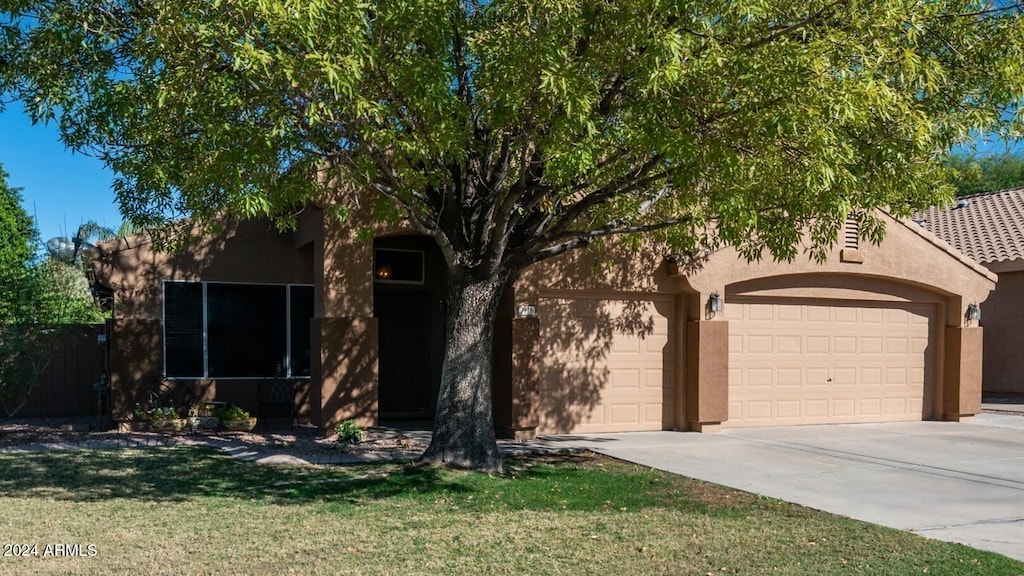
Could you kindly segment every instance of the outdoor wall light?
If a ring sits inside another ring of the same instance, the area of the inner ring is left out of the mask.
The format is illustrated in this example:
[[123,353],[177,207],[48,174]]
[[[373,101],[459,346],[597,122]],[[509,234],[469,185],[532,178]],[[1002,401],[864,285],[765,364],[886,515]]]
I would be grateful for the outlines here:
[[966,315],[966,319],[972,321],[979,321],[981,317],[981,311],[979,305],[975,303],[970,303],[967,307]]
[[722,311],[723,307],[723,303],[720,295],[716,292],[710,294],[708,302],[708,306],[710,311],[716,313]]

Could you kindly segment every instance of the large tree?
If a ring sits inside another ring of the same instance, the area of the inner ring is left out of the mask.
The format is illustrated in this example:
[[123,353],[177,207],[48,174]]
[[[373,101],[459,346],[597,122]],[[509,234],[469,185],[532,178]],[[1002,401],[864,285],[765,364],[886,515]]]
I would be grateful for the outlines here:
[[1024,186],[1024,152],[1006,151],[1000,154],[977,155],[969,154],[952,154],[943,161],[950,173],[950,181],[955,188],[957,196],[964,196],[979,193],[1010,189]]
[[38,244],[38,234],[31,218],[22,206],[20,189],[8,185],[6,172],[0,165],[0,324],[10,323],[24,316],[28,305],[24,291]]
[[0,416],[8,416],[15,412],[48,363],[48,359],[38,333],[35,320],[40,283],[32,265],[38,243],[38,234],[31,218],[21,205],[20,189],[10,186],[7,181],[7,174],[0,165]]
[[1020,122],[1004,112],[1022,99],[1024,38],[1019,4],[971,1],[673,0],[395,0],[0,0],[7,15],[0,52],[0,82],[39,119],[57,118],[66,142],[75,149],[100,154],[120,176],[115,184],[122,210],[136,225],[150,227],[184,216],[199,224],[235,217],[271,216],[287,227],[300,207],[313,204],[342,219],[357,205],[371,204],[379,219],[404,219],[437,242],[449,269],[447,344],[435,430],[423,460],[479,469],[500,469],[491,418],[490,377],[491,328],[501,294],[527,266],[613,235],[646,234],[683,253],[710,240],[732,243],[747,257],[793,258],[803,249],[820,258],[846,216],[861,218],[863,233],[877,240],[882,230],[870,211],[880,207],[898,216],[947,198],[939,156],[976,130],[1010,130]]
[[[7,174],[0,165],[0,416],[13,416],[24,406],[35,385],[51,362],[53,334],[74,329],[77,324],[102,322],[105,316],[96,305],[89,289],[81,262],[64,262],[52,255],[40,259],[38,231],[32,219],[22,206],[20,190],[7,184]],[[94,232],[96,226],[80,228],[79,234]]]

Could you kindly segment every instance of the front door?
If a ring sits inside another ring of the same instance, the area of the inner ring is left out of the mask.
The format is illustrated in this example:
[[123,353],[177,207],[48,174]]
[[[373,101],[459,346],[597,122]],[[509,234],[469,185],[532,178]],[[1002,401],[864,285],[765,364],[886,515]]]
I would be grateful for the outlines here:
[[434,240],[425,236],[407,235],[378,238],[374,240],[374,312],[378,322],[378,416],[383,419],[432,419],[435,413],[444,349],[445,308],[443,304],[447,292],[445,264]]
[[433,417],[435,399],[432,395],[432,374],[430,358],[431,333],[430,310],[430,293],[424,290],[411,290],[392,287],[378,286],[375,291],[375,307],[379,330],[379,360],[378,367],[379,389],[379,414],[381,418],[401,418],[416,419]]

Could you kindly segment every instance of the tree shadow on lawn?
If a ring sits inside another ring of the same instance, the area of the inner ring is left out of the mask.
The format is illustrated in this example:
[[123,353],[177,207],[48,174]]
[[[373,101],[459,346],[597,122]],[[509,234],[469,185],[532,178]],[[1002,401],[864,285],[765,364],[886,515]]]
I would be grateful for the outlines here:
[[463,510],[618,510],[668,506],[706,513],[711,510],[727,513],[751,502],[741,493],[715,486],[714,494],[685,488],[692,481],[634,466],[628,466],[590,454],[507,459],[510,472],[506,477],[395,464],[382,465],[311,467],[264,465],[238,461],[211,449],[188,447],[150,449],[50,451],[0,454],[0,497],[94,502],[119,499],[133,499],[151,502],[180,502],[197,499],[216,498],[283,504],[331,503],[353,505],[385,499],[405,499],[432,503],[451,499]]

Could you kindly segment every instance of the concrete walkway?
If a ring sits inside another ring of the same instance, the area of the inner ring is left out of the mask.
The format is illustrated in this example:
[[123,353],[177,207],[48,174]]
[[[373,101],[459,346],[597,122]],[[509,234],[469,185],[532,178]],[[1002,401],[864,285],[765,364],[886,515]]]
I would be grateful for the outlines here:
[[891,527],[910,530],[932,538],[957,542],[1024,560],[1024,417],[1009,415],[980,414],[972,423],[927,422],[736,429],[710,434],[664,432],[543,437],[545,447],[587,448],[616,458]]

